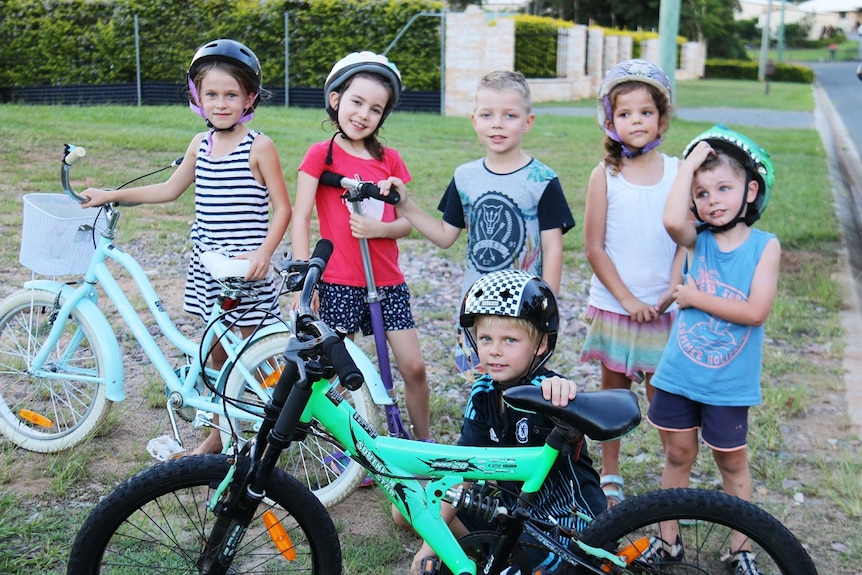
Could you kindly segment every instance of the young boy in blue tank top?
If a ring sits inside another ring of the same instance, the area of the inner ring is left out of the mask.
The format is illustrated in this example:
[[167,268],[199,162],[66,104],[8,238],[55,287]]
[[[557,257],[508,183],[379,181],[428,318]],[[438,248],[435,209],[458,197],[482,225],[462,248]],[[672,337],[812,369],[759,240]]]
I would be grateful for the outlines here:
[[[698,429],[703,442],[710,447],[723,479],[724,492],[751,501],[752,483],[748,464],[746,440],[749,407],[761,403],[760,380],[764,325],[772,306],[777,284],[780,255],[780,243],[774,235],[751,227],[765,210],[775,181],[774,168],[769,155],[749,139],[719,124],[695,138],[685,150],[683,162],[667,200],[664,213],[664,225],[675,242],[689,250],[684,280],[673,292],[680,311],[652,382],[656,390],[648,411],[648,421],[660,430],[665,453],[662,488],[686,487],[698,452]],[[683,560],[686,547],[676,522],[663,522],[646,553],[667,560]],[[734,575],[759,575],[760,571],[744,535],[733,532],[728,556]]]

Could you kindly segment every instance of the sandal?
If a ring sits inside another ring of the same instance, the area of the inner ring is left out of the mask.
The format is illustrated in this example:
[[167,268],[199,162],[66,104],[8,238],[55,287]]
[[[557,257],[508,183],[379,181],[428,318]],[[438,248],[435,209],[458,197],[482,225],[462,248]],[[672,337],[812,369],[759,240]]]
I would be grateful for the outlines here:
[[734,575],[763,575],[756,561],[755,555],[751,551],[743,550],[732,553],[728,549],[728,553],[721,560],[729,562]]
[[681,562],[684,558],[684,548],[680,537],[678,534],[674,543],[670,544],[660,537],[656,535],[649,538],[649,545],[637,559],[647,563]]
[[621,476],[615,475],[602,475],[600,479],[600,486],[604,493],[608,501],[608,508],[618,504],[625,499],[623,491],[624,484],[624,480]]

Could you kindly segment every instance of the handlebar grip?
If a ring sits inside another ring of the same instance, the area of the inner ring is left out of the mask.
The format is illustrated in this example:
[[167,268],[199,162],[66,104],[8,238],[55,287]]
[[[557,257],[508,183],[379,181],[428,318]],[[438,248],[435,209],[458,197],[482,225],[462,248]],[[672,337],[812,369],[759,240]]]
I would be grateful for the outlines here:
[[364,382],[364,378],[361,372],[356,365],[349,353],[343,341],[336,334],[322,341],[321,348],[324,355],[329,358],[339,378],[341,385],[351,391],[359,389]]
[[339,188],[345,187],[341,183],[344,176],[335,173],[330,171],[324,171],[320,177],[319,182],[327,186]]
[[387,195],[382,195],[378,186],[369,182],[364,182],[359,185],[360,191],[364,196],[377,199],[389,204],[396,205],[400,200],[400,195],[397,190],[391,189]]
[[78,147],[70,144],[65,144],[65,151],[63,161],[65,164],[70,166],[80,159],[86,155],[86,149],[82,147]]

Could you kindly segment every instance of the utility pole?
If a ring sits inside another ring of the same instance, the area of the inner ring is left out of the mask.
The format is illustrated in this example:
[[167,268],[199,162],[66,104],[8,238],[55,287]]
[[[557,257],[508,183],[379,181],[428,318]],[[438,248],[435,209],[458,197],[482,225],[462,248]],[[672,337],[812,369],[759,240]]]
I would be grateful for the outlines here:
[[762,82],[765,81],[767,60],[769,45],[770,23],[770,17],[772,10],[772,0],[769,0],[767,6],[767,11],[762,32],[761,48],[758,72],[758,80]]
[[674,99],[676,94],[675,87],[675,75],[677,59],[677,38],[679,29],[680,13],[680,0],[661,0],[659,20],[659,65],[668,77]]

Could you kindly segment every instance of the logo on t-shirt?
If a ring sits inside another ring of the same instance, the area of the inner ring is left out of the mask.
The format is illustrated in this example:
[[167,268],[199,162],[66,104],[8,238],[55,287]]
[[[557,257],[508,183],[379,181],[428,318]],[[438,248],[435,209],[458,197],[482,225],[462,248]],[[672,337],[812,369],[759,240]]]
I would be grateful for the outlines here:
[[[752,331],[752,327],[737,324],[709,315],[708,320],[691,323],[686,321],[687,314],[682,314],[679,318],[677,339],[680,349],[692,362],[706,367],[717,368],[725,366],[735,359],[743,349]],[[710,272],[700,269],[697,274],[696,285],[700,291],[730,300],[747,301],[747,295],[740,290],[717,279],[717,272]]]
[[512,267],[524,247],[525,239],[525,226],[523,218],[515,203],[508,196],[492,191],[481,196],[475,203],[470,215],[469,225],[471,232],[472,243],[468,257],[477,271],[482,274]]
[[527,418],[523,418],[517,421],[515,431],[515,435],[517,443],[522,444],[528,443],[529,437],[529,427]]

